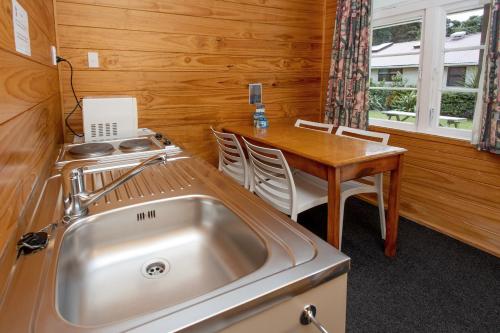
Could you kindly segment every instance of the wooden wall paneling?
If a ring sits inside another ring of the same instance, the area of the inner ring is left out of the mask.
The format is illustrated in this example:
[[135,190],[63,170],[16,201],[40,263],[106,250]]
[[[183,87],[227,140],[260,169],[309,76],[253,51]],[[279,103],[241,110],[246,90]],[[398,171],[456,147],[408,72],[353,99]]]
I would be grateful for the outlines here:
[[[0,47],[6,51],[13,52],[17,55],[31,59],[45,65],[52,66],[51,63],[50,45],[56,45],[55,38],[55,32],[46,28],[49,26],[43,17],[38,17],[37,12],[34,11],[43,4],[34,5],[39,1],[23,1],[19,0],[19,2],[28,13],[29,19],[29,28],[31,52],[31,56],[25,56],[18,53],[15,50],[13,30],[12,19],[12,0],[0,0],[1,11],[0,12]],[[51,28],[55,28],[53,24]]]
[[55,26],[53,18],[53,4],[51,0],[30,1],[26,0],[18,0],[28,13],[32,56],[25,56],[15,51],[12,24],[12,0],[1,0],[0,5],[0,99],[0,294],[5,286],[10,267],[16,259],[15,240],[25,231],[26,223],[20,216],[32,191],[40,189],[54,160],[57,146],[62,141],[61,106],[59,97],[58,76],[56,67],[51,65],[50,46],[55,44]]
[[324,118],[324,113],[327,95],[328,82],[331,63],[331,56],[336,13],[337,5],[337,0],[324,0],[323,25],[322,59],[321,78],[321,86],[320,90],[321,94],[319,102],[320,104],[320,111],[319,118],[322,122]]
[[[321,42],[285,41],[229,38],[214,36],[177,34],[142,31],[121,30],[87,27],[59,25],[58,32],[60,41],[59,46],[65,48],[81,48],[89,50],[102,49],[140,51],[174,52],[190,54],[197,53],[231,55],[278,56],[290,55],[301,57],[321,58]],[[83,40],[80,36],[86,36]]]
[[[177,34],[213,36],[227,38],[287,41],[300,41],[321,42],[320,19],[302,23],[302,27],[293,27],[281,25],[269,20],[273,24],[265,23],[258,23],[246,21],[207,18],[200,16],[166,14],[166,13],[137,10],[132,9],[129,2],[125,8],[117,8],[88,5],[72,4],[59,2],[57,9],[58,24],[86,27],[96,27],[110,29],[156,32]],[[314,18],[308,15],[303,15],[302,18]],[[309,26],[308,31],[304,30],[303,26]]]
[[[317,72],[321,67],[321,58],[275,56],[231,55],[217,55],[198,53],[185,54],[181,53],[166,53],[146,51],[130,51],[95,49],[99,54],[101,70],[112,71],[162,71],[166,72],[173,71],[206,71],[229,72],[292,72],[303,73],[308,71]],[[72,64],[76,70],[88,70],[87,50],[83,49],[62,48],[61,51]]]
[[[468,142],[424,134],[412,133],[396,130],[377,127],[372,127],[371,130],[391,133],[389,144],[399,146],[408,149],[405,157],[401,196],[401,215],[409,219],[465,242],[500,257],[500,156],[478,151],[472,146]],[[363,196],[366,200],[375,203],[374,196]],[[386,176],[385,182],[389,181]]]
[[[303,86],[305,89],[309,89],[309,85],[319,87],[320,80],[319,76],[314,73],[306,73],[302,74],[290,73],[269,73],[265,72],[257,73],[237,73],[215,72],[169,72],[169,73],[150,71],[80,71],[75,74],[74,81],[74,85],[76,90],[116,92],[127,90],[153,90],[184,91],[188,90],[195,91],[204,91],[201,89],[220,90],[239,88],[242,92],[247,90],[248,82],[260,82],[269,89],[277,87],[284,88],[290,88]],[[62,79],[69,84],[69,72],[64,72]]]
[[42,30],[52,45],[56,45],[56,36],[54,20],[55,20],[54,13],[54,7],[53,0],[39,0],[35,1],[31,0],[17,0],[30,14],[30,21],[35,22],[40,30]]
[[[140,109],[139,116],[141,120],[141,126],[155,128],[159,131],[170,134],[167,128],[174,126],[182,127],[188,125],[200,124],[208,129],[211,124],[219,124],[229,122],[252,122],[250,116],[254,110],[246,104],[228,104],[195,106],[175,106],[163,108]],[[312,120],[317,118],[318,110],[317,99],[310,101],[302,101],[299,103],[282,103],[274,105],[270,104],[266,112],[268,112],[270,121],[274,122],[281,119],[294,119],[301,118]],[[76,112],[70,119],[70,123],[75,130],[81,131],[81,112]],[[74,107],[70,104],[66,110],[66,114]],[[175,138],[181,140],[182,143],[183,138]],[[70,135],[66,138],[70,140]]]
[[41,64],[7,51],[0,49],[0,57],[2,60],[0,63],[0,81],[3,87],[0,91],[0,124],[10,119],[54,95],[58,93],[58,75],[55,68]]
[[[95,0],[57,0],[56,5],[59,44],[62,56],[69,59],[75,66],[75,85],[78,95],[132,95],[138,97],[139,125],[163,132],[195,154],[215,163],[216,154],[208,126],[231,122],[250,122],[254,108],[248,105],[248,83],[262,82],[264,86],[263,94],[268,116],[272,123],[298,118],[317,119],[321,80],[323,31],[322,22],[323,3],[311,0],[226,1],[204,0],[141,1]],[[65,115],[75,106],[69,89],[69,72],[65,69],[61,73],[63,108]],[[101,67],[95,70],[87,68],[87,54],[90,50],[99,52]],[[81,115],[79,111],[70,118],[70,125],[81,131]],[[71,135],[66,134],[66,140],[72,140]]]
[[[16,201],[16,205],[6,205],[2,211],[1,221],[9,221],[0,225],[0,235],[4,236],[9,233],[5,231],[14,227],[19,211],[19,206],[25,201],[41,171],[46,165],[47,156],[54,152],[54,148],[60,140],[61,127],[60,116],[59,97],[57,94],[28,110],[12,121],[0,125],[0,175],[0,203],[11,200]],[[12,196],[13,192],[19,196]],[[0,239],[1,244],[5,239]]]
[[[234,88],[227,89],[219,89],[201,90],[197,92],[193,90],[133,90],[125,89],[120,91],[120,95],[136,96],[139,109],[147,110],[154,109],[164,109],[188,107],[220,106],[221,109],[215,111],[225,111],[232,110],[237,113],[252,111],[254,106],[248,105],[248,93],[242,89]],[[305,112],[309,112],[310,105],[306,106],[299,102],[306,102],[317,101],[319,94],[318,90],[304,87],[304,89],[292,88],[270,88],[265,97],[266,101],[269,105],[269,110],[273,111],[270,116],[274,115],[274,111],[285,110],[301,110]],[[80,96],[108,95],[114,91],[102,90],[79,90]],[[64,106],[65,110],[71,109],[74,105],[74,100],[71,91],[66,91],[64,95],[65,102]],[[282,107],[282,105],[290,105],[290,108]],[[284,116],[285,112],[280,114]],[[65,82],[69,85],[69,81]]]
[[288,10],[309,11],[316,11],[318,7],[317,8],[318,0],[223,0],[229,2],[240,4],[246,4],[259,6],[263,8],[279,8]]
[[171,0],[167,1],[155,0],[129,0],[125,3],[120,0],[63,0],[68,3],[106,7],[151,12],[156,15],[161,13],[217,19],[220,20],[230,20],[247,22],[252,23],[260,23],[277,25],[294,26],[301,28],[306,25],[313,27],[318,25],[318,18],[322,13],[321,9],[314,3],[304,8],[294,8],[292,3],[285,8],[276,8],[263,6],[262,1],[258,6],[241,3],[235,3],[227,1],[209,0],[200,1],[194,0]]

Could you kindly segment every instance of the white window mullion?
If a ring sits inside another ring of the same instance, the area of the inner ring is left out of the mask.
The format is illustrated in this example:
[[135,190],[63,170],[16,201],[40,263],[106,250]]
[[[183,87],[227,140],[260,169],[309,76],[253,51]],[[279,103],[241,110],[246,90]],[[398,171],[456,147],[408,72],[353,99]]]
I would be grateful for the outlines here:
[[418,98],[417,131],[431,133],[434,128],[438,127],[439,121],[439,113],[443,73],[445,32],[446,24],[446,12],[441,7],[433,7],[425,10],[422,44],[421,68],[422,72],[419,88],[420,93]]

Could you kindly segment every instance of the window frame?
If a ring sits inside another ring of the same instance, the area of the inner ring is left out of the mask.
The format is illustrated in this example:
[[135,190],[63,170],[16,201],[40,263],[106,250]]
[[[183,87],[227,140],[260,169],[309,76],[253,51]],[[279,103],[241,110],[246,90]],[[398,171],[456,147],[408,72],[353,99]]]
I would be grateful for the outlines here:
[[[383,78],[387,77],[390,79],[383,79],[381,80],[387,82],[393,82],[393,81],[392,77],[397,75],[398,73],[403,74],[404,72],[404,68],[400,67],[396,67],[398,68],[377,68],[378,72],[377,71],[378,82],[380,82],[381,81],[380,78],[382,74],[385,77]],[[381,73],[381,71],[387,71],[387,73]]]
[[[461,66],[448,66],[447,68],[446,83],[446,87],[462,87],[460,83],[465,81],[467,76],[467,66],[459,65]],[[457,73],[452,73],[457,70],[460,70],[460,75],[457,75]]]
[[[442,93],[451,91],[462,92],[472,92],[477,93],[475,110],[474,115],[478,114],[477,110],[482,99],[482,89],[450,87],[442,83],[448,81],[444,79],[444,56],[447,51],[459,49],[445,49],[446,23],[447,14],[482,8],[490,2],[486,0],[423,0],[418,2],[408,1],[385,7],[381,7],[374,11],[370,33],[374,35],[372,30],[386,26],[409,23],[418,20],[422,22],[422,28],[420,44],[420,50],[419,73],[417,83],[417,102],[415,123],[407,123],[382,119],[369,119],[370,125],[394,128],[407,131],[418,132],[467,140],[472,140],[472,130],[439,126],[439,119]],[[484,73],[484,64],[479,72],[481,83]],[[473,121],[473,129],[477,126],[478,117],[474,116]],[[473,49],[484,49],[484,45]],[[484,63],[486,52],[482,52]],[[435,36],[441,36],[438,40]],[[427,82],[423,86],[421,82]]]

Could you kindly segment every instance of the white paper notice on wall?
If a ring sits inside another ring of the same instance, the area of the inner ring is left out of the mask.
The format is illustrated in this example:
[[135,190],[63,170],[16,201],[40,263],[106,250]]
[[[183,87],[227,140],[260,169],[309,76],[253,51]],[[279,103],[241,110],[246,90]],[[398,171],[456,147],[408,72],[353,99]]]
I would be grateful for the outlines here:
[[14,35],[15,45],[16,51],[26,55],[31,56],[31,52],[29,32],[28,14],[24,8],[15,0],[12,0],[12,6]]

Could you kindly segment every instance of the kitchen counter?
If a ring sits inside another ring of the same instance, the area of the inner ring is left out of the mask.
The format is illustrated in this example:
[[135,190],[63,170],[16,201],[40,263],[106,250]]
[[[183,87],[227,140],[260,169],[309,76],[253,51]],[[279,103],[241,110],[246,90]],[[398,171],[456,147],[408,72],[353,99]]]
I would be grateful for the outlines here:
[[[202,160],[187,156],[181,156],[162,165],[150,167],[125,186],[114,191],[90,207],[90,216],[74,223],[84,224],[127,208],[152,203],[161,203],[176,198],[202,197],[216,199],[245,222],[250,228],[256,232],[269,249],[268,258],[261,268],[228,284],[185,302],[139,315],[129,316],[123,319],[91,325],[79,325],[65,319],[57,309],[56,285],[57,267],[64,234],[76,226],[62,224],[61,176],[56,172],[47,181],[43,192],[33,213],[31,230],[39,230],[52,222],[59,225],[52,232],[49,247],[37,253],[20,257],[12,271],[10,285],[2,301],[0,316],[0,330],[14,332],[113,332],[122,331],[155,332],[185,331],[194,332],[212,332],[221,330],[267,309],[272,305],[279,304],[347,273],[350,265],[350,259],[246,190]],[[121,166],[99,166],[88,169],[86,177],[97,188],[120,172]]]

